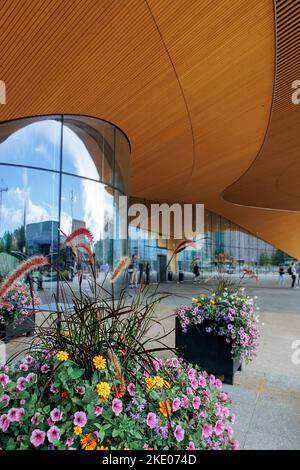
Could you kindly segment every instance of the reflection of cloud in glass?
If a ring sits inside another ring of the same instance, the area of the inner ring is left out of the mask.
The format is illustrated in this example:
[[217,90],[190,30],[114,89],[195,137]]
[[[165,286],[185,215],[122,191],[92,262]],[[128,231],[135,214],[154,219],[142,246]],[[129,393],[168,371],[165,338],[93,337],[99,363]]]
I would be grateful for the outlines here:
[[64,170],[69,172],[69,171],[78,175],[98,180],[99,179],[99,175],[95,164],[82,140],[69,128],[64,125],[63,150]]

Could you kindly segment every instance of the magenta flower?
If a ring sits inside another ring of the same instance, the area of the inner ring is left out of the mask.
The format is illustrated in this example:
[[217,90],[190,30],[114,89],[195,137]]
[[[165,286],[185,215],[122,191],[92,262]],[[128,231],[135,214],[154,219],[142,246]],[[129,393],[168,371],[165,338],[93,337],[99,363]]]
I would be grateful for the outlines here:
[[58,408],[54,408],[50,413],[51,420],[55,423],[56,422],[60,421],[62,418],[63,414]]
[[26,363],[29,365],[31,365],[33,362],[33,357],[30,355],[26,355],[25,358]]
[[228,396],[229,395],[225,392],[222,392],[220,395],[220,400],[224,402],[227,400]]
[[97,405],[95,408],[95,413],[97,417],[101,415],[103,411],[103,408]]
[[146,419],[146,424],[152,429],[154,429],[156,427],[157,423],[157,418],[154,412],[149,412]]
[[72,446],[72,445],[74,442],[74,440],[71,436],[67,436],[66,443],[66,444],[68,447]]
[[112,410],[116,416],[120,416],[118,415],[122,412],[123,406],[122,401],[120,399],[114,398],[112,402]]
[[192,378],[190,382],[193,389],[196,390],[197,390],[198,386],[199,386],[199,382],[198,381],[196,378]]
[[160,369],[160,362],[156,359],[155,358],[152,362],[154,368],[157,373]]
[[218,436],[222,435],[225,429],[225,427],[222,421],[218,420],[215,426],[214,429],[215,434]]
[[37,429],[35,429],[32,433],[30,438],[30,442],[35,446],[33,447],[38,447],[44,443],[46,434],[45,433],[44,431]]
[[129,383],[127,387],[127,390],[130,396],[135,396],[135,385],[133,383]]
[[41,366],[41,372],[45,374],[49,372],[51,369],[51,367],[47,364],[45,364]]
[[11,422],[16,422],[18,417],[18,408],[11,408],[8,412],[7,414],[8,418]]
[[215,383],[215,379],[216,380],[214,375],[212,373],[210,376],[209,374],[208,381],[209,385],[213,385]]
[[193,393],[194,393],[192,388],[191,387],[187,387],[186,391],[187,395],[193,395]]
[[238,450],[239,448],[239,444],[238,440],[235,440],[232,445],[232,449],[234,450]]
[[58,427],[54,425],[47,431],[47,437],[50,443],[54,443],[52,442],[57,441],[60,439],[60,431]]
[[189,380],[193,380],[191,379],[195,378],[195,371],[196,373],[195,369],[191,368],[189,368],[187,372],[187,373]]
[[174,436],[177,442],[181,442],[184,438],[185,431],[184,430],[181,426],[177,425],[174,432]]
[[25,414],[25,412],[24,408],[19,408],[17,412],[17,422],[21,421]]
[[190,441],[188,445],[188,450],[195,450],[196,449],[195,445],[193,441]]
[[215,384],[218,390],[219,388],[219,390],[222,389],[222,384],[221,380],[217,379],[216,378]]
[[206,386],[206,379],[202,376],[201,375],[198,382],[200,387],[205,388]]
[[29,373],[26,377],[26,379],[25,379],[27,383],[36,383],[37,381],[37,376],[36,374],[31,372],[32,373]]
[[87,422],[87,418],[85,413],[83,412],[76,412],[74,415],[74,417],[73,422],[75,426],[83,427],[85,426]]
[[85,387],[83,386],[77,386],[75,390],[77,394],[78,393],[80,395],[84,395],[85,393]]
[[17,383],[16,387],[19,392],[20,390],[20,392],[25,390],[25,385],[23,385],[27,383],[27,381],[25,377],[21,377],[17,379]]
[[0,399],[0,403],[4,402],[6,404],[3,406],[7,406],[10,400],[10,397],[6,394],[5,394],[1,396]]
[[51,384],[50,389],[51,393],[56,394],[58,390],[57,389],[53,384]]
[[172,402],[172,408],[173,412],[176,412],[181,406],[181,400],[179,398],[175,398]]
[[9,376],[5,374],[1,373],[3,374],[0,374],[0,385],[2,385],[2,387],[6,386],[10,381]]
[[24,363],[21,363],[19,366],[19,370],[21,371],[25,371],[25,373],[28,369],[28,365]]
[[188,408],[189,402],[188,397],[184,395],[183,395],[181,399],[181,407],[184,408]]
[[212,426],[208,424],[207,424],[203,426],[202,431],[202,437],[205,439],[211,436],[213,432]]
[[192,405],[195,410],[198,410],[201,404],[201,399],[197,396],[195,396],[192,401]]
[[31,419],[31,423],[36,426],[39,424],[39,417],[40,413],[38,412],[36,412]]
[[0,429],[4,432],[6,432],[10,425],[10,421],[7,415],[8,414],[2,414],[0,418]]

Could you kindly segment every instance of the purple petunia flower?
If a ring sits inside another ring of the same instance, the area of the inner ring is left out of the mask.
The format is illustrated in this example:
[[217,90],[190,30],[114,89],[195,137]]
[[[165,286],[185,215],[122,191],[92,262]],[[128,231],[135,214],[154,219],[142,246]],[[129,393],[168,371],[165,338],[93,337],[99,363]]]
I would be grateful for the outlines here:
[[87,421],[87,417],[85,413],[86,412],[76,412],[74,415],[74,417],[73,422],[75,426],[84,427],[86,425]]
[[30,442],[35,446],[33,447],[38,447],[44,443],[46,434],[45,433],[44,431],[37,429],[35,429],[32,433],[30,438]]
[[57,422],[61,420],[63,415],[62,410],[61,412],[58,408],[54,408],[50,413],[50,417],[53,422]]
[[58,427],[54,425],[47,431],[47,437],[50,443],[54,443],[52,442],[57,441],[60,439],[60,431]]
[[177,442],[181,442],[184,438],[185,432],[183,428],[181,426],[177,425],[174,432],[174,436]]

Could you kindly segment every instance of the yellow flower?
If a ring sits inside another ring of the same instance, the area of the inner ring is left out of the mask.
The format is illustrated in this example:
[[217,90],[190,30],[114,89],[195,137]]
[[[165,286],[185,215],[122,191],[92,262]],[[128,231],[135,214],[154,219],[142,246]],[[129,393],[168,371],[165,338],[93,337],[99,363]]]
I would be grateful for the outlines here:
[[159,404],[159,409],[163,416],[168,417],[171,413],[171,407],[168,401],[160,401]]
[[79,435],[82,434],[82,428],[79,426],[74,426],[73,431],[75,435]]
[[65,361],[69,359],[69,353],[65,351],[59,351],[56,356],[59,361]]
[[85,450],[95,450],[97,445],[97,443],[95,439],[95,436],[91,433],[90,433],[81,438],[82,449]]
[[99,446],[95,449],[101,451],[109,450],[109,447],[101,446]]
[[154,380],[149,377],[146,377],[145,380],[146,387],[149,389],[153,389],[155,385],[155,384]]
[[213,300],[211,300],[211,304],[214,305],[215,303],[215,301]]
[[155,376],[154,379],[154,386],[160,388],[164,386],[164,380],[163,378],[159,376]]
[[130,450],[130,449],[126,447],[122,450]]
[[164,380],[164,387],[168,389],[171,388],[171,384],[166,380]]
[[102,369],[106,368],[107,363],[106,360],[103,356],[99,355],[93,358],[93,363],[96,369]]
[[65,330],[63,333],[63,336],[68,337],[70,336],[70,334],[69,330]]
[[197,303],[199,300],[198,298],[193,298],[193,301]]
[[111,390],[111,388],[108,382],[101,382],[96,385],[97,392],[101,400],[107,400],[110,394]]

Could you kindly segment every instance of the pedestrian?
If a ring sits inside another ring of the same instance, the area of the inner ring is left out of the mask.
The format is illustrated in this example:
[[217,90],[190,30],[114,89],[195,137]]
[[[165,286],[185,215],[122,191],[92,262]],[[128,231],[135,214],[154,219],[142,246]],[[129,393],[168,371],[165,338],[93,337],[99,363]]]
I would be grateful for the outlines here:
[[149,262],[148,263],[147,261],[145,270],[146,276],[146,284],[149,285],[150,283],[150,278],[151,266]]
[[284,281],[285,269],[283,264],[281,263],[279,266],[279,271],[278,269],[279,277],[279,285],[282,286],[284,285]]
[[298,275],[297,288],[300,288],[300,263],[298,263],[298,266],[297,271]]
[[296,279],[297,271],[295,265],[295,263],[293,262],[288,269],[288,275],[289,273],[292,278],[292,281],[291,288],[294,288]]
[[133,286],[137,287],[138,279],[137,260],[136,255],[132,255],[131,262],[128,271],[130,274],[130,287],[134,287]]
[[197,281],[198,283],[200,272],[199,267],[197,263],[194,266],[193,270],[194,276],[194,280],[192,281],[196,283]]

